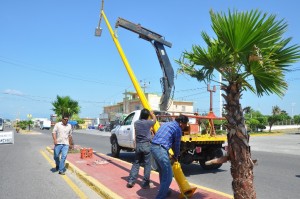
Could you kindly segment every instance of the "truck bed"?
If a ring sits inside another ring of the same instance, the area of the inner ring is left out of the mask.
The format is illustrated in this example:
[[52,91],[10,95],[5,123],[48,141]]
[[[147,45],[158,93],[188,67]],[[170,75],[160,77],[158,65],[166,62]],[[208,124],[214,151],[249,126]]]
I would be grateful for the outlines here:
[[217,136],[213,137],[207,134],[203,135],[202,135],[199,133],[197,134],[183,135],[181,139],[182,142],[200,142],[200,144],[223,144],[227,140],[226,136]]

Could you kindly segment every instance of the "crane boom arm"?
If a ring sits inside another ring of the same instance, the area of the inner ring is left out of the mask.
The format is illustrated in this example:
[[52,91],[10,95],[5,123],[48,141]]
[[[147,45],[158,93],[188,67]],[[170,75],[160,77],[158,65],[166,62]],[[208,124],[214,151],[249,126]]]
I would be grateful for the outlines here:
[[139,37],[152,43],[155,49],[161,68],[163,72],[163,77],[161,78],[162,92],[162,96],[160,100],[160,110],[165,112],[168,108],[170,97],[171,99],[172,90],[174,90],[174,71],[171,64],[167,54],[165,50],[164,45],[170,47],[172,46],[172,44],[164,39],[161,35],[143,27],[139,24],[135,24],[131,22],[121,18],[118,18],[118,19],[115,26],[117,29],[119,26],[138,34],[140,36]]

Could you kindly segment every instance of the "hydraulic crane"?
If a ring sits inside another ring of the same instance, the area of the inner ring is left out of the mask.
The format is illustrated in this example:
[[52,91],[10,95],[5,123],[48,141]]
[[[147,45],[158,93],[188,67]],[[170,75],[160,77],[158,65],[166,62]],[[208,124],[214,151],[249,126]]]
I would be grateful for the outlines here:
[[160,80],[160,81],[162,88],[162,93],[163,93],[160,100],[160,110],[162,111],[166,111],[169,107],[170,97],[171,99],[174,92],[174,71],[171,64],[165,49],[163,45],[170,47],[172,46],[172,44],[164,39],[163,36],[160,35],[154,32],[143,27],[139,24],[135,24],[131,22],[121,18],[118,18],[117,22],[116,23],[115,28],[121,27],[131,31],[138,34],[140,38],[150,42],[154,47],[160,64],[161,68],[163,72],[163,76]]

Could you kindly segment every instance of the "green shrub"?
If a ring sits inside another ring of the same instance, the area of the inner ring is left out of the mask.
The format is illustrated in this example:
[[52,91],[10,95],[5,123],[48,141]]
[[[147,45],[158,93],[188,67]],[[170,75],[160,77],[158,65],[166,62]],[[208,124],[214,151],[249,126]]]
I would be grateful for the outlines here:
[[225,130],[216,130],[216,134],[219,135],[223,135],[227,134],[227,131]]

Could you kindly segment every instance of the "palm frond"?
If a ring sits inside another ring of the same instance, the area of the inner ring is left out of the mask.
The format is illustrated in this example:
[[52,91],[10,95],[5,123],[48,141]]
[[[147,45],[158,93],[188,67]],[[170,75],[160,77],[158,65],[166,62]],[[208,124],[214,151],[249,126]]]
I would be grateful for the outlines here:
[[[283,20],[277,20],[276,15],[271,15],[255,10],[241,12],[228,10],[228,15],[222,12],[214,13],[211,9],[210,13],[212,24],[212,28],[216,35],[216,39],[211,38],[204,32],[200,33],[207,46],[206,48],[193,44],[191,52],[184,52],[182,55],[183,59],[179,63],[181,66],[180,70],[200,80],[211,81],[215,70],[221,73],[223,77],[229,82],[239,82],[243,86],[244,90],[249,90],[260,96],[264,94],[275,94],[283,96],[288,87],[285,81],[284,71],[289,71],[289,66],[300,59],[300,45],[289,45],[291,38],[284,39],[283,36],[287,29],[287,23]],[[188,63],[189,67],[183,67]],[[253,78],[254,82],[248,80]]]

